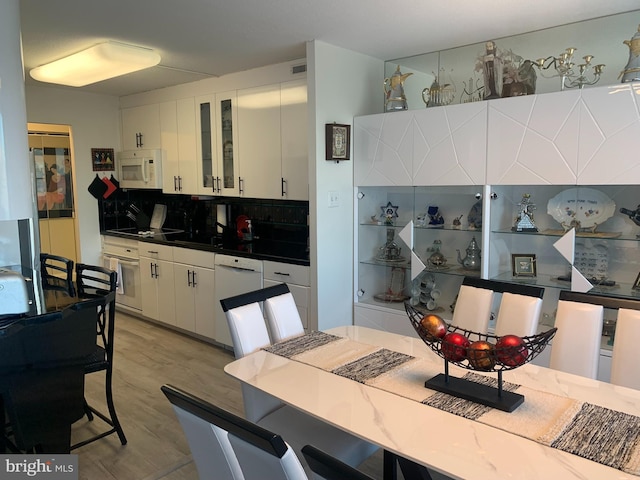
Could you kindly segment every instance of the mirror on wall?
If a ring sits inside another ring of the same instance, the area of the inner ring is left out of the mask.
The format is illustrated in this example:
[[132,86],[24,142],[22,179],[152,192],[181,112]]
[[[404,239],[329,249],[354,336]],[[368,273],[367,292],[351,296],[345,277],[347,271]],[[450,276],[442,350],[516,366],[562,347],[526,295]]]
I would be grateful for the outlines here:
[[[404,91],[409,110],[425,108],[429,100],[436,99],[435,104],[456,104],[484,100],[485,90],[485,63],[494,61],[490,55],[497,55],[503,67],[497,74],[503,77],[502,87],[515,79],[520,83],[524,80],[535,85],[535,93],[545,93],[561,91],[561,78],[558,71],[551,63],[569,48],[575,48],[573,55],[573,79],[579,76],[579,65],[585,63],[584,56],[591,55],[590,64],[585,70],[583,88],[590,88],[589,82],[594,80],[594,66],[601,64],[605,65],[595,87],[620,83],[621,74],[630,59],[630,48],[624,43],[637,34],[640,23],[640,10],[629,12],[502,38],[489,38],[483,42],[415,56],[385,61],[385,78],[391,78],[399,65],[402,73],[413,73],[404,81]],[[513,90],[512,97],[524,91],[519,87],[506,89]],[[539,59],[546,59],[541,68],[532,65]],[[495,52],[491,53],[489,42],[495,42]],[[434,95],[440,92],[436,87],[443,89],[441,97]]]

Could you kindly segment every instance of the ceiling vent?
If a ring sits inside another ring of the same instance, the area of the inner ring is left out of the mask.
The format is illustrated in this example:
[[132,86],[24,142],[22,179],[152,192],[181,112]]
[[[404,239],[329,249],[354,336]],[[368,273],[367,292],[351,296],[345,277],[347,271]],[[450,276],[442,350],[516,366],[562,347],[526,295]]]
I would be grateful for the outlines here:
[[307,65],[305,64],[301,65],[293,66],[292,69],[292,74],[296,74],[305,73],[307,70]]

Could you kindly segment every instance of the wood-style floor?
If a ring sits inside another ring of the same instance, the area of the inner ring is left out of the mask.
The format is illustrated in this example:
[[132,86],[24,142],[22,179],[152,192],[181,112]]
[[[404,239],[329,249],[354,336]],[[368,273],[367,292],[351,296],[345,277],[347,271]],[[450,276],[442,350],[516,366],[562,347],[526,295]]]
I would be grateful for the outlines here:
[[[240,388],[238,382],[224,373],[223,367],[234,359],[232,352],[128,315],[117,313],[113,386],[116,409],[129,443],[123,447],[115,434],[75,450],[79,457],[79,480],[197,480],[198,476],[185,437],[169,403],[159,388],[165,383],[175,385],[237,414],[243,414]],[[87,376],[85,391],[90,405],[103,409],[104,374],[95,373]],[[74,424],[71,437],[74,443],[106,426],[98,418],[91,422],[84,418]],[[376,454],[360,467],[375,478],[381,478],[382,454]],[[215,480],[215,474],[209,479],[200,480]]]

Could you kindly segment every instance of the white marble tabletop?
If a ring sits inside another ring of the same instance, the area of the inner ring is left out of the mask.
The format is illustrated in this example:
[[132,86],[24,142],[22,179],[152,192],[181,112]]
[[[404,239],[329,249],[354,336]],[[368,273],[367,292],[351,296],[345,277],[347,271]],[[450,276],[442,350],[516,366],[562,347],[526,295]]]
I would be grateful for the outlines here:
[[[284,402],[384,448],[454,478],[469,479],[640,479],[635,476],[493,427],[439,410],[401,396],[359,383],[311,366],[263,351],[259,351],[228,364],[225,368],[226,373],[275,396]],[[542,391],[591,403],[640,417],[640,391],[625,388],[528,364],[503,374],[504,380]],[[362,327],[348,326],[331,329],[326,332],[363,343],[380,346],[416,357],[423,357],[439,364],[443,361],[419,339]],[[468,371],[452,366],[449,374],[460,377]]]

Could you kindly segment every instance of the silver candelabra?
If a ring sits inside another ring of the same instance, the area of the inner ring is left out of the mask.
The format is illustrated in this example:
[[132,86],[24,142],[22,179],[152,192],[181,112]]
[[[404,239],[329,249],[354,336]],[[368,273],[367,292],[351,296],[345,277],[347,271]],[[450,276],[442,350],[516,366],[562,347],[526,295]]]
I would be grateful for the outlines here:
[[[560,77],[561,81],[561,90],[577,87],[581,89],[586,85],[593,85],[598,82],[605,65],[603,64],[592,65],[591,62],[594,57],[590,54],[583,57],[584,63],[577,64],[577,71],[574,70],[575,65],[573,55],[577,49],[574,47],[569,47],[557,57],[551,56],[544,58],[537,59],[534,64],[539,68],[543,77],[548,78]],[[551,67],[554,67],[556,74],[548,76],[543,73]]]

